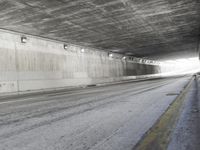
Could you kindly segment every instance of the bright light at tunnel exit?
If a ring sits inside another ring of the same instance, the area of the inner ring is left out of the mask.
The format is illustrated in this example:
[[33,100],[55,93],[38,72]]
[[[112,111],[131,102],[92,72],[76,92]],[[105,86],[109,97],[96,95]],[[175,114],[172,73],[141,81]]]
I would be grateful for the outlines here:
[[173,60],[169,60],[161,62],[161,72],[164,74],[174,75],[177,74],[184,74],[195,73],[200,71],[200,62],[198,57],[194,57],[190,58],[180,59]]

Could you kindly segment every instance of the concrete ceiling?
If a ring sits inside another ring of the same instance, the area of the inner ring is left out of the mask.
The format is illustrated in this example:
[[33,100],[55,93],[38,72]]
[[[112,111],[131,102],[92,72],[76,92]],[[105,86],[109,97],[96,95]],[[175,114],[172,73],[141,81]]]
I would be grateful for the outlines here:
[[177,57],[194,56],[197,52],[197,42],[199,37],[200,17],[200,4],[199,0],[0,0],[0,28],[16,31],[62,41],[75,43],[107,50],[112,50],[121,53],[128,53],[138,57],[146,57],[158,59]]

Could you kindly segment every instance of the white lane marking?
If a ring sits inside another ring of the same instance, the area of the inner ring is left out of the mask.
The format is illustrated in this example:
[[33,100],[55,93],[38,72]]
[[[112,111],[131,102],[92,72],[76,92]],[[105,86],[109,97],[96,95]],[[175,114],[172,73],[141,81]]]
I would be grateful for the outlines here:
[[[0,105],[3,104],[7,104],[17,102],[22,102],[31,100],[36,99],[36,97],[30,97],[32,98],[28,98],[19,100],[12,100],[1,102],[0,101]],[[45,96],[40,96],[42,97],[37,97],[37,98],[41,98]]]
[[[46,95],[45,95],[37,97],[32,97],[19,100],[12,100],[8,101],[0,102],[0,106],[2,104],[6,104],[18,102],[22,102],[34,100],[34,99],[48,97],[49,95],[51,96],[52,94],[48,94]],[[141,93],[141,92],[145,92],[152,89],[152,90],[156,88],[159,88],[160,87],[171,83],[171,81],[163,81],[163,84],[161,81],[161,84],[151,87],[142,88],[138,89],[135,89],[138,91],[134,93],[136,94]],[[65,94],[63,95],[58,95],[54,97],[58,97],[62,96],[61,97],[65,95],[66,97],[66,94],[68,95],[73,95],[78,93],[72,93],[68,94],[67,93]],[[91,92],[86,91],[82,91],[77,94],[86,94]],[[160,82],[156,82],[157,84]],[[154,84],[156,83],[151,83]]]

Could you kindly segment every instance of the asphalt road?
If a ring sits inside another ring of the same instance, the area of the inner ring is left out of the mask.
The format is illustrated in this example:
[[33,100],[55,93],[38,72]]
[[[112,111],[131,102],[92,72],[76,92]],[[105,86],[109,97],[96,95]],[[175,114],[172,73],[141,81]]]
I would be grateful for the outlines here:
[[137,143],[142,137],[152,126],[156,121],[165,111],[188,82],[191,77],[183,77],[179,78],[173,78],[134,82],[87,88],[83,89],[60,91],[43,94],[36,94],[11,98],[4,98],[0,99],[0,150],[132,150]]
[[196,77],[193,83],[186,96],[185,101],[182,107],[180,116],[177,123],[175,130],[173,132],[171,140],[168,146],[168,150],[200,150],[200,76],[198,77]]

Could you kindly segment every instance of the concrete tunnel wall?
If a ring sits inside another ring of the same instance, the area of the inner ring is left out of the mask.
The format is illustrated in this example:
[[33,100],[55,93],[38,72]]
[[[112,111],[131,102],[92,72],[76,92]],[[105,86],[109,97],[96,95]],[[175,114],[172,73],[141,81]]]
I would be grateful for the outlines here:
[[[158,73],[160,69],[158,65],[133,63],[135,62],[128,60],[124,60],[117,58],[110,58],[106,52],[79,46],[71,45],[65,50],[62,42],[52,41],[45,39],[31,36],[27,36],[27,43],[21,43],[21,35],[16,33],[0,31],[0,93],[15,92],[33,90],[38,90],[42,89],[63,87],[70,86],[75,86],[108,82],[116,81],[133,78],[137,75],[152,74]],[[80,50],[84,48],[86,52],[82,53]]]

